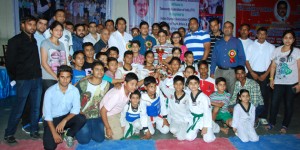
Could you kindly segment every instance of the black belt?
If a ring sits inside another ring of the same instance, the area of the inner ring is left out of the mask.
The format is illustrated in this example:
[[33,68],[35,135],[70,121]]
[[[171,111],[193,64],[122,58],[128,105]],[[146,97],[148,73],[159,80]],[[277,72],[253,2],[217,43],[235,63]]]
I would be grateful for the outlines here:
[[226,67],[228,68],[218,66],[219,69],[224,70],[234,70],[236,68],[234,67]]

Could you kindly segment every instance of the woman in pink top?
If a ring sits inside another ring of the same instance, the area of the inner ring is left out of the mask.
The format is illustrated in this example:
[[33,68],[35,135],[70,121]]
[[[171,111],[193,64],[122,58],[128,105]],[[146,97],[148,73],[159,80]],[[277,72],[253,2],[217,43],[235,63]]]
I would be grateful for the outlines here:
[[175,47],[180,47],[182,52],[180,58],[181,61],[184,61],[184,54],[187,50],[187,48],[184,44],[183,46],[183,39],[181,37],[180,33],[177,31],[176,31],[172,33],[171,38],[171,44]]

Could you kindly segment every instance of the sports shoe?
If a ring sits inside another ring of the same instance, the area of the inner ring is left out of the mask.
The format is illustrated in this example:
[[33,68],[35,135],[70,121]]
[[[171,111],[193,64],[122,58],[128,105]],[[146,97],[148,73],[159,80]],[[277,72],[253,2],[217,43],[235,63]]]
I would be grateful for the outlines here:
[[23,130],[26,134],[30,134],[30,124],[26,124],[26,125],[22,127],[22,132]]
[[267,125],[268,123],[268,121],[266,119],[262,118],[261,117],[260,122],[262,125]]
[[37,131],[33,133],[30,133],[30,137],[34,139],[36,139],[40,138],[40,135]]
[[4,137],[4,140],[8,143],[10,144],[17,143],[17,142],[14,136],[12,135],[10,136]]
[[67,130],[64,134],[64,142],[65,140],[67,145],[70,149],[74,144],[74,140],[73,137],[69,136],[67,136]]

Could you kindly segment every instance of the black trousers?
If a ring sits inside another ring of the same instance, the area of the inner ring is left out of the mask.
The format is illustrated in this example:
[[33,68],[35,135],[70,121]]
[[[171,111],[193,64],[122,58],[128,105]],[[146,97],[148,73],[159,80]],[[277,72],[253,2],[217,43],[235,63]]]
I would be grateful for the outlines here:
[[[270,97],[271,89],[269,85],[269,74],[264,81],[256,80],[255,81],[259,84],[261,92],[264,102],[264,110],[260,116],[261,117],[267,119],[269,113],[270,101]],[[253,71],[259,76],[265,73],[266,72],[257,72]],[[250,73],[248,73],[247,76],[249,79],[253,79],[254,80]]]
[[[67,131],[67,136],[69,136],[74,137],[76,134],[83,126],[86,122],[86,119],[84,115],[80,114],[79,114],[77,115],[76,115],[67,122],[64,128],[66,129],[69,128],[68,133]],[[43,141],[44,149],[47,150],[55,150],[57,146],[57,145],[54,140],[52,133],[48,125],[47,121],[44,121],[44,132]],[[68,114],[66,115],[55,118],[53,118],[53,123],[55,128]]]

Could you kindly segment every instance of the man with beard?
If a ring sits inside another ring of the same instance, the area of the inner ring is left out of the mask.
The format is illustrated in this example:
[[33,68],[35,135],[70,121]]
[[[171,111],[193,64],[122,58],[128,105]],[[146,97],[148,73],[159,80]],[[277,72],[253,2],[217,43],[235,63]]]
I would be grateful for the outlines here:
[[7,123],[7,127],[5,131],[4,140],[8,143],[17,143],[14,135],[17,130],[17,127],[21,117],[28,97],[31,106],[30,117],[31,122],[30,123],[31,128],[30,132],[30,136],[35,139],[39,138],[38,127],[38,123],[40,106],[42,89],[42,78],[41,67],[39,58],[37,42],[33,35],[36,30],[36,18],[30,16],[23,19],[21,24],[23,29],[21,33],[8,40],[8,46],[6,60],[6,66],[10,79],[16,81],[16,87],[17,95],[16,100],[12,107],[10,115]]
[[85,29],[84,24],[76,24],[74,30],[75,28],[74,33],[76,33],[72,35],[73,40],[73,44],[72,47],[74,52],[76,51],[83,50],[82,46],[83,42],[83,39],[85,35]]

